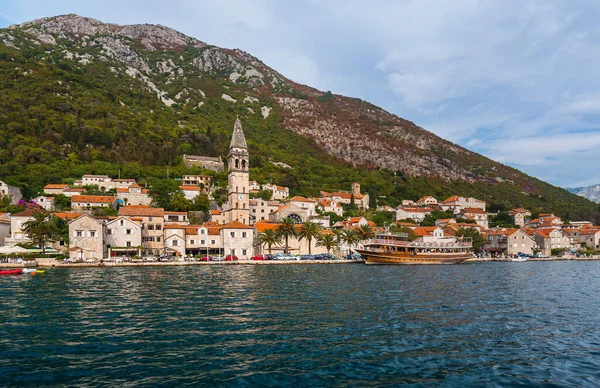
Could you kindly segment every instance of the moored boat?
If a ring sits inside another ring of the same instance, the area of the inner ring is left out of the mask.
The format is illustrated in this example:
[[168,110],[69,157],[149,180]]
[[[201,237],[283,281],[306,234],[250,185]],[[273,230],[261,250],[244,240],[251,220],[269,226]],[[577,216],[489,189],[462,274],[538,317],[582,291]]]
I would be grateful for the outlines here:
[[0,270],[0,275],[20,275],[23,273],[23,269],[21,268],[17,269],[12,269],[4,270]]
[[33,268],[23,268],[22,271],[22,273],[36,273],[37,271],[37,269]]
[[524,262],[528,260],[529,258],[525,256],[521,257],[511,258],[510,261],[515,262]]
[[397,234],[391,233],[386,233],[382,234],[378,234],[373,238],[362,242],[363,247],[355,250],[364,258],[366,264],[454,264],[462,262],[472,257],[472,243],[470,238],[466,238],[458,239],[454,238],[442,239],[430,242],[425,242],[409,241],[407,234],[401,233]]

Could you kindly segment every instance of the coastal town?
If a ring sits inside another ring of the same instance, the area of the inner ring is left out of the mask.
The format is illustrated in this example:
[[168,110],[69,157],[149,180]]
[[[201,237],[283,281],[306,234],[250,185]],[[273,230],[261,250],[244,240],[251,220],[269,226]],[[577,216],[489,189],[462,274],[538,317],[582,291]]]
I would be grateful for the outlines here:
[[[348,191],[321,192],[318,197],[291,196],[289,188],[270,183],[250,181],[250,157],[241,121],[237,119],[232,133],[227,163],[226,201],[220,207],[212,201],[216,188],[210,175],[184,175],[178,178],[180,195],[188,201],[204,200],[211,205],[204,211],[168,211],[158,206],[150,190],[131,178],[115,178],[105,175],[84,175],[70,184],[49,182],[39,196],[24,202],[19,188],[0,182],[0,196],[3,201],[23,211],[0,213],[0,251],[7,257],[27,253],[39,256],[51,255],[67,263],[144,262],[161,260],[240,261],[249,260],[358,258],[353,250],[377,233],[392,232],[404,233],[414,241],[428,243],[455,241],[463,237],[473,238],[474,255],[482,258],[529,257],[545,258],[568,255],[593,255],[600,247],[600,228],[587,221],[565,221],[551,213],[534,214],[525,208],[486,210],[486,203],[479,199],[455,195],[442,200],[426,195],[417,200],[402,200],[398,207],[381,205],[369,212],[370,194],[362,193],[360,183],[354,181]],[[207,171],[224,171],[225,165],[221,158],[184,155],[184,164],[191,166],[199,166]],[[62,225],[63,233],[39,232],[45,226]],[[57,210],[57,202],[68,200],[70,210]],[[387,215],[374,221],[373,213]]]

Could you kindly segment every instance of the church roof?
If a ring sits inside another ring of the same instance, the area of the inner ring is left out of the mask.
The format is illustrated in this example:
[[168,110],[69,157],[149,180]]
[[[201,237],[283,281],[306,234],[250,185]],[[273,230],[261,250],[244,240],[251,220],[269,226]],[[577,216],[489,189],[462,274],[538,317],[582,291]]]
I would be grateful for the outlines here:
[[231,141],[230,148],[242,148],[247,149],[247,145],[244,134],[241,122],[238,117],[235,122],[234,129]]

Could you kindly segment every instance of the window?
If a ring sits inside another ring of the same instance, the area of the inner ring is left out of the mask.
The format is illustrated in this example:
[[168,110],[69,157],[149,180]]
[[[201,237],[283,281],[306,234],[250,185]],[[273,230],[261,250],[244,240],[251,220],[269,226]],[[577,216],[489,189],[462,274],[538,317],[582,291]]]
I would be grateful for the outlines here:
[[172,240],[171,243],[172,243],[171,246],[178,246],[178,240]]
[[129,241],[126,242],[126,247],[131,247],[131,242]]
[[200,245],[204,245],[206,240],[201,240],[200,243]]
[[120,226],[124,226],[124,221],[122,220],[120,220]]
[[152,221],[152,217],[150,217],[149,216],[148,221]]
[[244,257],[247,253],[247,250],[243,249],[245,250],[242,250],[242,254]]
[[156,241],[159,242],[161,242],[161,237],[156,237]]
[[78,237],[83,237],[83,231],[79,230],[78,229],[75,233],[75,236]]
[[130,235],[132,234],[132,230],[130,229],[126,229],[125,233],[126,235]]
[[243,238],[247,237],[247,232],[242,232],[242,237],[245,237]]
[[201,235],[204,235],[205,234],[205,230],[203,229],[201,229],[200,232]]
[[107,229],[106,232],[107,235],[112,235],[112,229]]
[[211,240],[211,245],[215,245],[216,243],[216,241],[215,240]]
[[235,255],[235,251],[236,253],[235,249],[232,249],[231,251],[231,255]]
[[162,225],[156,225],[156,230],[161,230],[162,229]]
[[230,232],[230,236],[233,237],[235,237],[235,232]]
[[190,244],[193,245],[195,244],[195,240],[190,240]]
[[148,226],[147,224],[147,229],[150,230],[154,230],[154,226],[153,224],[149,224]]
[[90,231],[89,233],[90,237],[96,237],[96,231],[94,230],[95,231]]

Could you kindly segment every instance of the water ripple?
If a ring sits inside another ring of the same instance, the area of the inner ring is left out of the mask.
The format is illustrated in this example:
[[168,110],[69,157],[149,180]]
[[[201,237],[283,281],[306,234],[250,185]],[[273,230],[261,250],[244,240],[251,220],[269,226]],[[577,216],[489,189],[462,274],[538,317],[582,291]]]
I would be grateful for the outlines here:
[[373,267],[357,265],[331,266],[204,266],[200,267],[53,269],[38,277],[0,277],[0,328],[0,386],[150,386],[165,385],[188,386],[387,386],[391,385],[440,386],[598,386],[600,382],[600,335],[597,329],[600,319],[600,262],[547,262],[543,263],[495,263],[457,266]]

